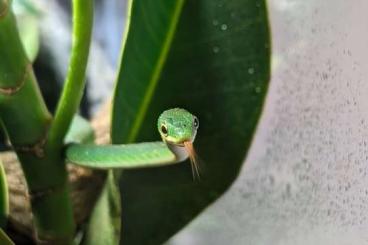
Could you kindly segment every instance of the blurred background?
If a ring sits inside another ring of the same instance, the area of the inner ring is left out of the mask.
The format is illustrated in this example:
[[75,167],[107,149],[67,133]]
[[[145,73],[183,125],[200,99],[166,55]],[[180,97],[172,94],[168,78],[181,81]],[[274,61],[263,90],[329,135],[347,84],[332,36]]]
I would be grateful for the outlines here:
[[[368,151],[367,147],[368,135],[368,64],[366,56],[368,52],[367,1],[318,0],[268,0],[270,25],[272,33],[272,78],[263,114],[250,151],[239,177],[227,193],[207,209],[184,229],[168,241],[166,245],[203,244],[261,244],[368,244],[368,182],[367,173]],[[27,0],[14,0],[21,31],[25,35],[29,32],[29,42],[34,42],[34,49],[39,50],[34,66],[49,107],[53,111],[66,72],[69,55],[71,22],[69,1]],[[114,83],[114,72],[117,65],[124,28],[126,6],[124,0],[96,0],[94,38],[88,71],[88,85],[81,112],[87,117],[91,117],[111,94]]]
[[[35,56],[34,67],[36,73],[50,110],[54,111],[57,101],[67,69],[71,45],[71,6],[70,1],[61,0],[55,1],[51,1],[41,0],[37,1],[31,0],[15,0],[13,4],[21,34],[27,36],[25,40],[29,42],[26,46],[30,47],[31,56]],[[94,21],[93,40],[88,71],[88,80],[86,94],[82,104],[81,112],[84,116],[89,117],[96,112],[101,103],[110,95],[114,85],[114,74],[120,54],[121,39],[124,31],[124,27],[126,10],[126,1],[121,1],[109,0],[105,1],[101,0],[95,0],[95,14]]]

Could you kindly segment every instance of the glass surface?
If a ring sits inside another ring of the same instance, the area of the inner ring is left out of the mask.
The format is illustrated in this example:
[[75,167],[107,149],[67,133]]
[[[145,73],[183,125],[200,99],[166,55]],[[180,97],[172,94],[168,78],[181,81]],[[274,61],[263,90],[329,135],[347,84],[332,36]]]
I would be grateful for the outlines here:
[[199,244],[257,244],[265,245],[274,244],[284,245],[293,244],[368,244],[368,238],[368,145],[368,1],[362,0],[347,1],[339,0],[293,0],[269,0],[269,6],[273,51],[273,70],[271,84],[263,115],[247,159],[238,179],[226,194],[203,213],[186,228],[169,241],[170,245]]

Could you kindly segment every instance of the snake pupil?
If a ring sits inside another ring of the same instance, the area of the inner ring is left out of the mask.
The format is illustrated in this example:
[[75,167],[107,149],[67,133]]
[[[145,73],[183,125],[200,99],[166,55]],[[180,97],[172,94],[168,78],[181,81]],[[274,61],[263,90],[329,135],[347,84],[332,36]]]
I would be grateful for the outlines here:
[[195,128],[198,128],[199,124],[199,122],[197,118],[194,118],[194,122],[193,123]]
[[161,127],[161,132],[166,135],[167,135],[168,132],[166,127],[167,126],[163,125]]

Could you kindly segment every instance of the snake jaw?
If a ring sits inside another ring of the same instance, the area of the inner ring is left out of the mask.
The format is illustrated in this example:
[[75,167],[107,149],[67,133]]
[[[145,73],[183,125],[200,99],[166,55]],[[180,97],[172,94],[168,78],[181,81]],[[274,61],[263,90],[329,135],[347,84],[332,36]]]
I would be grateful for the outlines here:
[[162,140],[168,144],[172,145],[181,146],[179,147],[184,147],[186,142],[188,142],[193,143],[195,138],[195,134],[188,138],[180,138],[168,136],[165,137],[164,135],[162,138]]

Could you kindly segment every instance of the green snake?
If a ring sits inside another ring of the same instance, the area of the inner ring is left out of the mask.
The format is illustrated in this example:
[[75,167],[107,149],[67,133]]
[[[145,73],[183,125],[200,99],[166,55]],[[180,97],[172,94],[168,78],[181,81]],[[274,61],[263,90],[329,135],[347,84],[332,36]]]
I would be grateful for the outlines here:
[[199,125],[197,117],[193,115],[185,109],[177,108],[164,111],[158,118],[157,127],[163,141],[151,142],[147,142],[119,145],[95,145],[92,143],[85,144],[72,139],[82,139],[81,135],[87,135],[88,127],[84,122],[79,119],[75,120],[68,136],[65,142],[70,142],[66,149],[66,161],[81,166],[100,169],[107,169],[120,168],[125,169],[151,167],[174,164],[190,158],[192,167],[193,176],[199,176],[199,171],[196,154],[193,145]]

